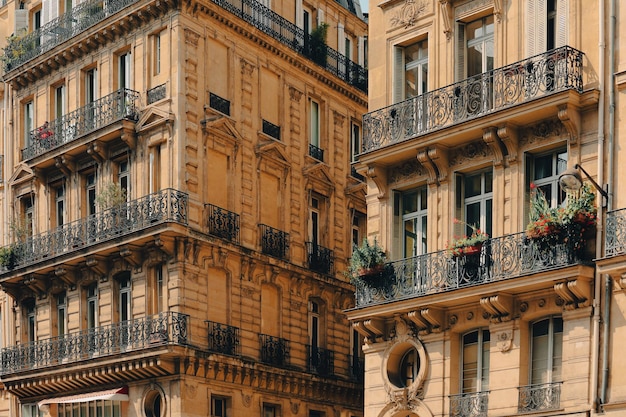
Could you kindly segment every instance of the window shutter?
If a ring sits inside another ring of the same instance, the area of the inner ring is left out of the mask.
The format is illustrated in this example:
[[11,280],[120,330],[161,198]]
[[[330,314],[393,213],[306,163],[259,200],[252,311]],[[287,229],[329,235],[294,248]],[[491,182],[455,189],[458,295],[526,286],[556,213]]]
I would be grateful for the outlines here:
[[[455,185],[456,189],[455,198],[455,218],[463,221],[465,216],[464,215],[465,200],[464,193],[464,175],[456,172],[455,177]],[[453,236],[463,236],[465,233],[465,226],[460,223],[453,223]]]
[[295,3],[295,7],[296,25],[300,28],[304,28],[303,15],[303,7],[302,0],[296,0]]
[[394,57],[393,80],[393,102],[396,103],[404,100],[404,47],[394,47]]
[[568,9],[568,0],[560,0],[557,2],[556,31],[556,38],[555,43],[556,47],[564,46],[567,45],[568,35],[567,15]]
[[362,66],[364,66],[364,59],[365,55],[364,46],[364,42],[365,40],[363,36],[359,36],[358,39],[358,46],[357,44],[358,52],[358,64]]
[[18,9],[16,10],[15,11],[15,24],[14,33],[16,34],[23,30],[28,30],[28,10],[24,9]]
[[530,185],[532,181],[532,177],[533,167],[534,163],[532,155],[526,154],[524,159],[525,165],[525,169],[524,194],[523,220],[522,224],[523,228],[529,223],[530,207]]
[[461,22],[457,22],[456,26],[457,34],[456,39],[457,43],[456,48],[456,81],[460,81],[466,78],[466,66],[465,61],[466,51],[465,28],[465,24]]
[[526,7],[526,56],[532,56],[536,54],[535,38],[536,34],[535,27],[535,0],[527,0]]
[[547,35],[546,31],[547,21],[547,1],[543,0],[534,0],[534,9],[535,13],[533,17],[533,25],[535,33],[535,37],[534,39],[535,45],[535,49],[532,54],[533,55],[547,51]]
[[318,9],[317,12],[317,24],[318,26],[325,22],[324,17],[324,12],[322,9]]
[[346,51],[345,44],[345,34],[344,25],[340,23],[338,25],[337,32],[338,44],[337,42],[338,47],[337,49],[339,53],[345,56],[348,51]]

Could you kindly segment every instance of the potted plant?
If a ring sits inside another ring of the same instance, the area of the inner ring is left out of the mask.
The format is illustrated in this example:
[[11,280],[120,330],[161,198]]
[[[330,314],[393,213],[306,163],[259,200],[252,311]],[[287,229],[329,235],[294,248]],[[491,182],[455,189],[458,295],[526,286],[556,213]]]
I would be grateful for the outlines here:
[[592,257],[595,255],[595,245],[588,244],[593,240],[595,236],[597,216],[597,209],[595,206],[595,194],[592,190],[590,185],[585,183],[582,187],[578,196],[569,196],[567,202],[566,206],[562,213],[561,221],[564,234],[563,239],[570,249],[578,256],[582,255],[585,249],[590,249],[587,254]]
[[529,218],[529,222],[526,228],[526,239],[534,245],[541,254],[552,249],[556,245],[562,242],[562,223],[561,219],[562,213],[560,209],[551,207],[546,198],[544,192],[531,182],[531,196]]
[[313,61],[320,65],[324,67],[326,66],[327,62],[328,49],[326,41],[329,24],[325,23],[320,23],[316,28],[311,31],[310,38],[310,42],[309,46],[310,50],[310,56]]
[[15,249],[13,246],[6,246],[0,248],[0,265],[4,267],[8,270],[12,270],[15,266],[17,261],[17,257]]
[[453,257],[457,257],[480,254],[483,244],[489,239],[489,235],[480,230],[477,226],[466,223],[457,219],[453,219],[455,224],[462,224],[467,227],[472,231],[469,235],[465,235],[461,237],[456,237],[454,241],[447,247]]
[[355,245],[349,263],[347,273],[353,283],[358,284],[363,283],[370,286],[379,286],[383,284],[388,276],[392,273],[392,269],[391,265],[387,263],[387,257],[385,252],[375,238],[372,244],[365,237],[359,246]]

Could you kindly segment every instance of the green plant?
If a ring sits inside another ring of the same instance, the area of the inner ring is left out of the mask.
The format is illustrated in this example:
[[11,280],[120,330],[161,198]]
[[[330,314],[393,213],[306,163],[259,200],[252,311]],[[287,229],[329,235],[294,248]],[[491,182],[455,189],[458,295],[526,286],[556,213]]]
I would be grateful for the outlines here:
[[471,234],[460,237],[455,237],[455,240],[447,247],[453,256],[459,256],[471,254],[475,252],[477,246],[480,246],[489,239],[489,236],[478,228],[477,226],[466,223],[457,219],[453,219],[455,224],[462,224],[472,230]]
[[96,197],[95,202],[99,209],[103,210],[118,206],[126,202],[127,200],[127,194],[125,189],[121,187],[119,183],[108,183],[103,189]]
[[10,270],[14,268],[17,261],[17,258],[15,250],[13,246],[6,246],[0,248],[0,265]]
[[326,42],[328,29],[329,25],[326,23],[320,23],[316,28],[311,31],[310,38],[310,55],[312,60],[318,64],[324,67],[327,63],[327,57],[328,51]]
[[352,255],[349,262],[347,273],[353,284],[355,280],[360,280],[369,274],[373,275],[382,273],[385,267],[387,261],[387,257],[385,252],[375,238],[372,244],[365,237],[359,246],[354,245]]
[[5,47],[2,49],[3,53],[0,57],[0,59],[3,63],[6,71],[11,70],[13,61],[18,59],[34,46],[33,41],[26,38],[29,32],[25,29],[22,29],[6,38],[7,42]]

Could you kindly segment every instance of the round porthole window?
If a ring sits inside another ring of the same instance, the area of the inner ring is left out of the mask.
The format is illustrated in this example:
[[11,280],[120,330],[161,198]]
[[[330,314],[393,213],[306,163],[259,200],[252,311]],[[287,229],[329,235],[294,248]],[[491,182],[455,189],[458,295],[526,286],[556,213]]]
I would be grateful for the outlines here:
[[418,349],[417,345],[407,342],[396,345],[390,352],[387,362],[387,375],[389,382],[398,388],[407,388],[412,386],[416,381],[420,380],[424,372],[423,359],[421,353],[423,353],[423,349]]
[[162,396],[160,392],[156,390],[151,390],[146,394],[144,401],[144,411],[146,417],[161,417],[162,413],[163,404],[163,400]]

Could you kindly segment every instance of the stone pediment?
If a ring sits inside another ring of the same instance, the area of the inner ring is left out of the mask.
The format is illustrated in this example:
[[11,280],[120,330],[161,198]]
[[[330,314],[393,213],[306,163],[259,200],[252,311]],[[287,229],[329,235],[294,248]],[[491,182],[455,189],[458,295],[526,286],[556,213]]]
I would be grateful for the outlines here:
[[220,117],[218,118],[208,118],[202,121],[203,130],[207,135],[207,140],[211,140],[216,141],[223,146],[227,145],[231,147],[237,148],[239,143],[242,141],[242,136],[236,128],[233,121],[231,119],[224,117]]
[[164,110],[157,107],[148,107],[143,113],[136,124],[135,129],[138,134],[144,134],[156,128],[165,126],[170,129],[174,122],[175,118],[173,113]]
[[290,167],[290,163],[287,157],[284,149],[285,145],[276,141],[270,140],[272,141],[260,141],[255,148],[255,152],[258,157],[266,159],[277,163],[282,166],[286,167]]
[[328,166],[320,162],[306,167],[303,170],[303,175],[306,180],[306,189],[312,189],[329,197],[334,192],[334,183],[330,174]]
[[36,177],[35,173],[28,165],[21,163],[14,172],[9,179],[8,184],[20,184],[31,180]]

